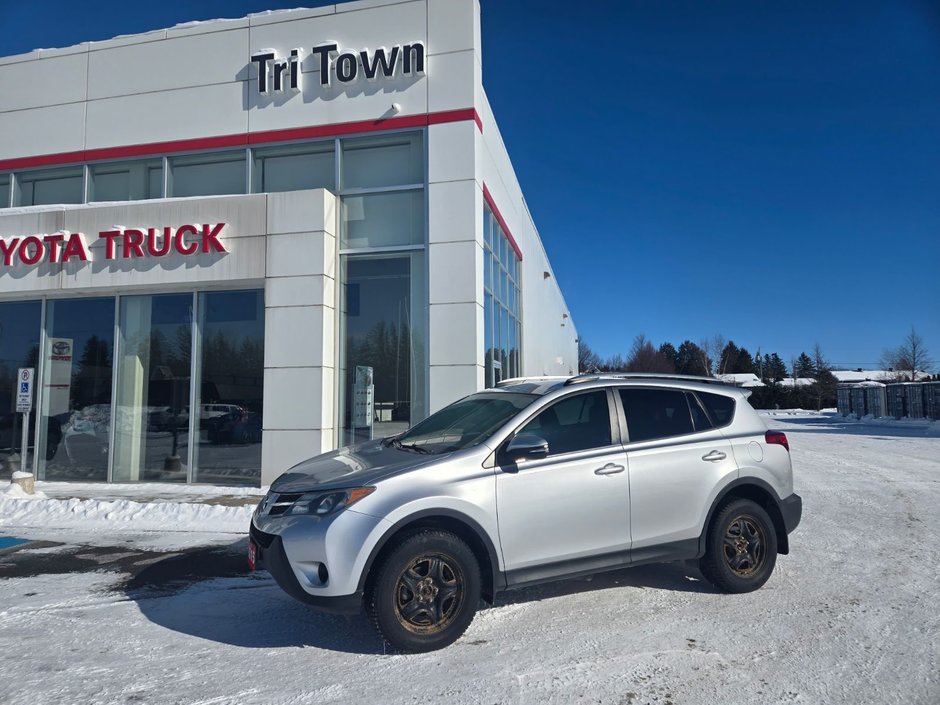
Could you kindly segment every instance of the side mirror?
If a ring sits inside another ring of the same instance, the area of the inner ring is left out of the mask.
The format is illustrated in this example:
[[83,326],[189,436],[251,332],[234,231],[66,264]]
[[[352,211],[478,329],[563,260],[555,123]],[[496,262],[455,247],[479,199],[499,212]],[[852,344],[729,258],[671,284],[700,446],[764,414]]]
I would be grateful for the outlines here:
[[522,434],[513,438],[506,447],[504,451],[504,457],[507,461],[512,462],[525,459],[537,459],[546,457],[549,452],[549,446],[548,441],[536,435],[528,434]]

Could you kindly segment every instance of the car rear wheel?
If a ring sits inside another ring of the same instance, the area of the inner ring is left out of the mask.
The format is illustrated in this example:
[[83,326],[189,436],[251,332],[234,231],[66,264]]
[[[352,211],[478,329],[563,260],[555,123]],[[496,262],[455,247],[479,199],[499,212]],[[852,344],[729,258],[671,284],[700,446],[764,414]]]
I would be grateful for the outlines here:
[[480,569],[472,550],[456,535],[442,530],[424,530],[401,539],[377,568],[367,596],[367,609],[375,626],[388,643],[401,652],[416,653],[447,647],[462,635],[474,617],[481,593]]
[[723,506],[714,517],[708,529],[705,555],[700,561],[700,568],[705,578],[717,588],[727,593],[741,593],[756,590],[766,583],[774,569],[777,552],[777,538],[773,523],[766,511],[754,501],[745,499],[735,499]]

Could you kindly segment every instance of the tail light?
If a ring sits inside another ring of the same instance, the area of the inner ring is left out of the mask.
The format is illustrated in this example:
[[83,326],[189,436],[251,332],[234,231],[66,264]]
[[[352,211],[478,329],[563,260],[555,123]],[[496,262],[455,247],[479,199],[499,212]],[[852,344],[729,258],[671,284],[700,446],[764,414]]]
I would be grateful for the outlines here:
[[774,444],[783,446],[788,452],[790,451],[788,440],[784,432],[769,430],[765,434],[765,442],[768,444]]

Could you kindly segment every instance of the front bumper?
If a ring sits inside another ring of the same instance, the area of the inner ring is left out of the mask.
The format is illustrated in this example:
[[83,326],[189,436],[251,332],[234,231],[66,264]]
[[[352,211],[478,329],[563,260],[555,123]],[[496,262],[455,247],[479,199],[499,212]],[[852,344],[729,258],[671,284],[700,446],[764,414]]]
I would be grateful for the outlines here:
[[256,569],[267,569],[282,589],[291,596],[322,611],[338,614],[353,614],[359,612],[362,606],[362,591],[357,591],[348,595],[335,595],[331,596],[313,595],[303,589],[292,568],[285,552],[281,536],[264,533],[251,524],[249,538],[257,545]]
[[329,611],[357,611],[361,603],[362,579],[370,552],[390,526],[386,520],[347,509],[325,517],[303,515],[274,515],[256,512],[252,519],[250,535],[259,552],[260,565],[267,569],[287,593],[304,602]]
[[802,514],[802,498],[794,492],[788,497],[784,499],[780,502],[780,509],[785,528],[787,534],[792,533],[800,523]]

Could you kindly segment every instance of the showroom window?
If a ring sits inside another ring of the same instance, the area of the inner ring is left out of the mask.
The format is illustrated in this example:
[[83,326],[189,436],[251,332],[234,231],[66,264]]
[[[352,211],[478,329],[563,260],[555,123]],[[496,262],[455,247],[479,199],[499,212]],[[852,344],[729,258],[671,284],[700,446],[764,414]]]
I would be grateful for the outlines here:
[[485,379],[487,388],[494,386],[501,380],[521,376],[521,301],[519,275],[520,271],[519,260],[505,233],[488,205],[484,204],[484,313]]
[[194,452],[192,482],[228,484],[257,484],[260,479],[263,408],[264,346],[264,290],[239,291],[206,292],[198,294],[198,346],[195,391],[197,398],[193,407],[198,410],[193,419]]
[[339,406],[339,445],[396,434],[426,416],[427,338],[425,234],[425,153],[422,133],[402,133],[383,136],[342,140],[340,153],[341,215],[340,232],[341,261],[340,342],[338,378]]
[[89,169],[90,176],[88,202],[145,200],[163,197],[163,165],[162,158],[127,162],[93,164]]
[[35,461],[38,480],[190,482],[257,485],[260,479],[263,399],[264,290],[249,290],[175,293],[0,303],[0,385],[9,392],[0,394],[0,442],[0,459],[20,449],[18,418],[2,409],[10,409],[13,378],[18,367],[37,367],[37,427],[31,421],[30,444],[42,449]]
[[[14,413],[15,403],[14,394],[17,370],[22,367],[38,368],[40,344],[40,322],[42,305],[40,301],[0,302],[0,466],[7,464],[8,457],[21,454],[22,436],[22,415]],[[32,443],[27,443],[27,467],[32,468]],[[30,425],[35,424],[36,413],[30,415]],[[19,462],[14,462],[12,469],[19,470]],[[58,444],[57,438],[52,437],[53,448]],[[29,438],[35,438],[31,432]]]
[[173,157],[169,159],[170,168],[167,189],[167,197],[184,197],[235,194],[244,194],[246,190],[246,150]]
[[31,172],[17,173],[14,206],[25,206],[55,204],[75,204],[84,202],[84,178],[82,165],[63,169],[46,170]]
[[189,440],[187,419],[190,406],[192,294],[173,294],[120,297],[120,306],[115,417],[113,441],[114,449],[113,481],[185,482]]

